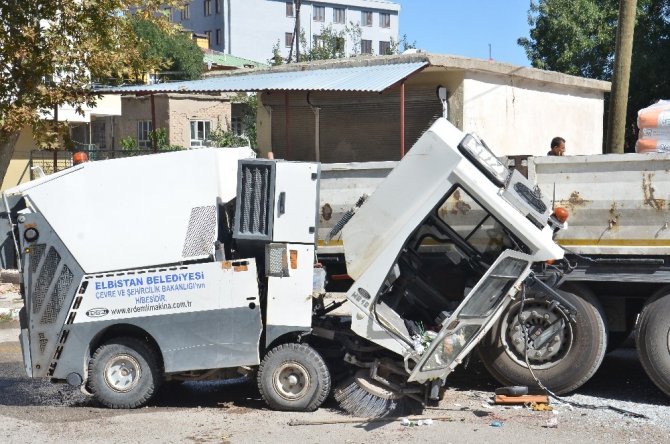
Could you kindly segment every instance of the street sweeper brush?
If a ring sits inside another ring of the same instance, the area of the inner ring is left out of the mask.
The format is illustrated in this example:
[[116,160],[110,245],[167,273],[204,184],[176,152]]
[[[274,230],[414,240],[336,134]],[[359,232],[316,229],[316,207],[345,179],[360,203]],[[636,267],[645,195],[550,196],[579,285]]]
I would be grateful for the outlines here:
[[360,370],[354,377],[347,380],[335,390],[334,397],[342,409],[354,416],[366,418],[372,418],[388,416],[399,416],[422,412],[422,404],[414,399],[393,391],[370,379],[368,370]]

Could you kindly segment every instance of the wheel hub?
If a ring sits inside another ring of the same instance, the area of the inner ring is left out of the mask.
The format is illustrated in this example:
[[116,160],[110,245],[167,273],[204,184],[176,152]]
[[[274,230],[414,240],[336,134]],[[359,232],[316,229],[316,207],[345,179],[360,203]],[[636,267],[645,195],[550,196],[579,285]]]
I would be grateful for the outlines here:
[[278,395],[287,400],[294,400],[302,398],[306,393],[310,385],[310,376],[306,367],[299,363],[294,361],[284,363],[274,371],[272,380],[274,389]]
[[104,369],[104,380],[108,387],[113,390],[119,392],[127,392],[132,390],[138,383],[141,376],[141,367],[139,363],[133,356],[126,354],[120,354],[112,357],[108,362]]
[[[524,311],[518,316],[518,306],[511,308],[503,323],[501,332],[507,353],[516,361],[525,366],[525,354],[528,353],[528,360],[534,368],[547,368],[552,366],[567,354],[572,344],[572,332],[570,323],[566,321],[559,309],[552,309],[546,301],[527,301],[524,306]],[[526,328],[527,338],[525,339],[523,324]]]

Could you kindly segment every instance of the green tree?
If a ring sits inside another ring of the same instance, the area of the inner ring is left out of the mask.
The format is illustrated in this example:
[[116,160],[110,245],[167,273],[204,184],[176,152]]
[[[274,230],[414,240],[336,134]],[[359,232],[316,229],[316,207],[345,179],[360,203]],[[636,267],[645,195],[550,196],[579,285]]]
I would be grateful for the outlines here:
[[[529,12],[530,38],[520,38],[518,42],[524,49],[533,67],[604,80],[611,80],[618,15],[618,0],[531,0]],[[670,67],[670,21],[670,0],[638,0],[637,21],[634,37],[627,117],[627,140],[630,148],[635,138],[634,132],[636,112],[661,98],[670,97],[670,78],[667,74]]]
[[176,6],[183,2],[172,0],[101,0],[93,1],[71,0],[3,0],[0,5],[0,180],[4,179],[20,131],[27,126],[33,126],[34,132],[47,145],[58,143],[63,126],[52,126],[45,130],[44,113],[52,112],[58,105],[69,104],[80,111],[84,105],[94,106],[97,98],[91,88],[91,79],[132,76],[135,71],[147,72],[155,68],[155,60],[144,58],[137,37],[132,30],[129,11],[138,10],[141,16],[158,24],[165,29],[173,27],[163,12],[166,6]]
[[144,59],[154,61],[160,68],[171,72],[170,80],[194,80],[202,77],[203,69],[203,54],[201,50],[186,32],[176,32],[161,26],[154,21],[139,17],[135,17],[131,20],[133,29],[139,41],[141,53]]
[[407,39],[407,34],[403,34],[403,36],[397,41],[391,37],[390,40],[390,45],[389,54],[400,54],[405,51],[409,49],[413,49],[417,48],[417,44],[415,40],[411,42]]

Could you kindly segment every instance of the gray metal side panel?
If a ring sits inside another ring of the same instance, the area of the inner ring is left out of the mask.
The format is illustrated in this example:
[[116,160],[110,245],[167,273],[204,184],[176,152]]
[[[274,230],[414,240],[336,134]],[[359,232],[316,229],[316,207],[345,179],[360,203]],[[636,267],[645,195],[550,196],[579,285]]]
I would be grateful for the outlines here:
[[252,308],[242,308],[135,318],[124,320],[94,322],[70,325],[70,333],[53,377],[63,379],[71,372],[85,374],[88,357],[95,351],[89,350],[89,344],[109,327],[120,324],[136,326],[146,331],[159,345],[166,373],[193,370],[233,367],[244,365],[258,365],[260,361],[258,345],[262,328],[261,316],[259,307]]

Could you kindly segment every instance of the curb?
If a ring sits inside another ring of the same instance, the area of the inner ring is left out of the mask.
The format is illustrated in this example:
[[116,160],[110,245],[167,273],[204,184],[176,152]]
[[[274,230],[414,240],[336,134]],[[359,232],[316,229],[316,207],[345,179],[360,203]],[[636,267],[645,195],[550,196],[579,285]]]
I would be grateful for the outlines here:
[[5,283],[20,284],[20,276],[18,270],[12,269],[0,269],[0,282]]

